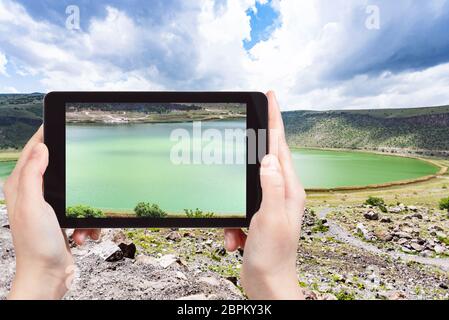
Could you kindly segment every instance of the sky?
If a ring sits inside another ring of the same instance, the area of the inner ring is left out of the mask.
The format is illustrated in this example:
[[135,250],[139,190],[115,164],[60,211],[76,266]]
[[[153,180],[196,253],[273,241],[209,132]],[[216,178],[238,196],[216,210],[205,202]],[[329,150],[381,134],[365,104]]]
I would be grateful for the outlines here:
[[[307,0],[159,0],[143,1],[95,0],[66,1],[0,0],[0,92],[7,93],[47,92],[56,90],[213,90],[276,91],[282,110],[308,109],[317,110],[360,108],[388,108],[429,106],[449,104],[449,0],[418,1],[414,0]],[[79,21],[73,10],[79,11]]]

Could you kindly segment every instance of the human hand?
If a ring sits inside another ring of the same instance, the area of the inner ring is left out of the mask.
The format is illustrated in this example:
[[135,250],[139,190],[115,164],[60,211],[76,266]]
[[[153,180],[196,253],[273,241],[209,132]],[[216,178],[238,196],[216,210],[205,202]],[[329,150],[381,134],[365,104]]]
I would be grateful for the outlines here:
[[265,156],[261,163],[260,174],[262,193],[262,201],[260,209],[252,218],[247,236],[241,229],[225,229],[225,246],[228,251],[233,251],[239,248],[244,248],[243,263],[241,274],[241,283],[248,297],[252,299],[302,299],[303,295],[298,285],[296,266],[297,250],[305,204],[306,194],[296,175],[293,165],[290,152],[285,139],[283,123],[277,101],[273,92],[267,92],[269,112],[269,155]]
[[[61,299],[68,289],[69,283],[72,276],[74,264],[65,232],[60,229],[54,210],[44,199],[42,191],[43,176],[48,164],[48,149],[43,143],[43,130],[41,126],[24,148],[14,170],[4,185],[4,191],[8,215],[16,257],[16,272],[8,299]],[[94,239],[98,239],[100,235],[100,230],[75,230],[73,238],[77,244],[82,244],[89,236]]]

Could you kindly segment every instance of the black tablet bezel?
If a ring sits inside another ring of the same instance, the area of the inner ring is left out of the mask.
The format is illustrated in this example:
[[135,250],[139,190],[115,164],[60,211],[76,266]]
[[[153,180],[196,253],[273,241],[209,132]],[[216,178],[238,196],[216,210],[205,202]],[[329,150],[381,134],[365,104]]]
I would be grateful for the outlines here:
[[[151,227],[204,227],[208,228],[225,227],[229,228],[238,227],[248,227],[252,216],[259,209],[261,200],[261,189],[259,175],[259,158],[256,164],[247,164],[246,173],[246,218],[109,218],[70,218],[66,217],[65,195],[66,191],[65,170],[65,119],[66,103],[76,103],[141,102],[176,102],[219,103],[228,102],[245,103],[247,107],[247,127],[257,130],[268,128],[268,103],[265,94],[258,92],[49,92],[44,99],[44,142],[49,150],[49,164],[44,176],[44,196],[47,202],[53,207],[62,228],[111,228],[134,227],[138,228]],[[265,141],[257,142],[258,146],[266,145],[264,151],[268,152],[268,133]]]

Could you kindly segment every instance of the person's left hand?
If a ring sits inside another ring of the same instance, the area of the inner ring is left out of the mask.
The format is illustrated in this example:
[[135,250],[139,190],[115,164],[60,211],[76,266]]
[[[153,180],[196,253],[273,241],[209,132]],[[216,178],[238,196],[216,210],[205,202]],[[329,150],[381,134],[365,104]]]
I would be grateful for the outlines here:
[[[74,263],[68,243],[65,231],[60,229],[54,210],[44,199],[42,191],[43,176],[48,164],[48,149],[43,143],[43,131],[42,126],[29,141],[23,150],[14,170],[4,185],[4,191],[10,225],[16,257],[16,272],[8,299],[61,299],[67,291],[74,273]],[[75,230],[73,238],[77,244],[82,244],[87,238],[98,239],[100,235],[100,230]]]

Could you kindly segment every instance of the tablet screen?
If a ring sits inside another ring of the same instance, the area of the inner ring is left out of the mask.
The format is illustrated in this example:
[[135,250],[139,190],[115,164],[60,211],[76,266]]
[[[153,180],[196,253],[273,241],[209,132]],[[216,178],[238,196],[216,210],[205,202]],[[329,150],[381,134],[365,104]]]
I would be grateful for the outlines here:
[[160,218],[239,218],[246,217],[246,104],[240,103],[72,103],[65,104],[66,140],[66,214],[68,218],[124,218],[137,217]]

